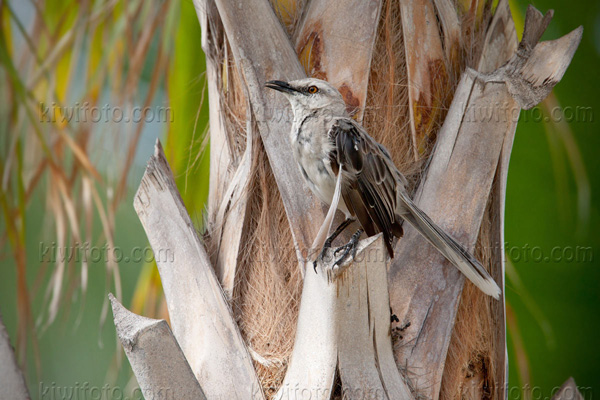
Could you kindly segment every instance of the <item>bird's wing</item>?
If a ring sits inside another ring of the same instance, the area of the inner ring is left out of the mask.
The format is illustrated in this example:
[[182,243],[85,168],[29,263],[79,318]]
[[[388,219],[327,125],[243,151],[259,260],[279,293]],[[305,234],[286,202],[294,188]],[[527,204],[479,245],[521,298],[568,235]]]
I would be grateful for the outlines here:
[[[432,221],[428,216],[413,203],[404,188],[405,180],[394,165],[386,149],[369,136],[357,122],[348,118],[342,118],[334,121],[329,133],[330,140],[335,144],[330,159],[332,166],[336,168],[342,164],[342,186],[341,193],[348,210],[356,215],[369,237],[382,231],[389,254],[393,258],[392,236],[402,236],[402,229],[399,219],[404,218],[410,223],[468,278],[485,293],[498,299],[501,292],[499,287],[483,266],[461,245]],[[396,193],[401,203],[398,208]]]
[[368,235],[371,236],[379,232],[383,232],[388,251],[393,257],[392,241],[394,236],[402,236],[401,224],[395,215],[396,203],[396,187],[401,178],[392,161],[387,150],[368,135],[362,126],[350,118],[341,118],[335,120],[329,131],[329,138],[335,145],[330,158],[332,162],[343,165],[343,173],[342,196],[349,211],[356,216]]

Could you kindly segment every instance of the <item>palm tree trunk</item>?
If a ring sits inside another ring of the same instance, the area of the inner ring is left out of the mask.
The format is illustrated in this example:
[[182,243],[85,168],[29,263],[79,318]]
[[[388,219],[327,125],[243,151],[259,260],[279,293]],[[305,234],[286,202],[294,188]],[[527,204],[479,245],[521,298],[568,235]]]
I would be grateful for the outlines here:
[[[528,12],[524,37],[519,48],[507,1],[501,1],[492,15],[491,2],[473,3],[467,10],[447,0],[390,1],[274,0],[245,0],[196,0],[196,8],[202,28],[202,45],[207,57],[211,127],[211,174],[207,231],[202,243],[189,228],[176,240],[167,234],[190,222],[177,217],[166,224],[164,216],[181,209],[167,167],[156,185],[156,167],[149,167],[135,202],[153,248],[175,248],[187,255],[167,264],[158,261],[175,335],[206,397],[300,398],[306,389],[316,398],[362,398],[367,392],[387,398],[504,398],[507,371],[504,302],[484,297],[409,227],[396,245],[396,254],[385,274],[385,259],[359,261],[341,271],[322,264],[319,274],[305,273],[311,264],[310,250],[327,211],[304,187],[287,142],[291,123],[284,99],[265,93],[264,82],[271,79],[295,79],[308,75],[326,79],[339,88],[355,118],[360,119],[373,137],[389,148],[396,165],[408,176],[416,203],[453,235],[476,252],[498,282],[504,284],[503,220],[506,174],[519,110],[541,101],[564,74],[582,35],[580,29],[555,41],[537,44],[550,19],[532,8]],[[380,250],[381,241],[376,238],[362,242],[362,249]],[[389,325],[389,306],[400,322]],[[478,112],[497,111],[494,118],[483,118]],[[159,193],[168,187],[169,200]],[[217,337],[227,338],[216,346]]]

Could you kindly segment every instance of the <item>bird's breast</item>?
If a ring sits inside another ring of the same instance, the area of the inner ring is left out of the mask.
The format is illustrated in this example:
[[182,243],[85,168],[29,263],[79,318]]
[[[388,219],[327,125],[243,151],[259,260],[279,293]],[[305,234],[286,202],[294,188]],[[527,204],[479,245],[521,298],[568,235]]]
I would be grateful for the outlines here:
[[[329,153],[333,149],[330,144],[316,140],[313,134],[313,137],[299,136],[293,142],[294,156],[298,164],[303,177],[307,185],[316,196],[322,201],[327,204],[331,204],[334,194],[337,177],[332,168]],[[347,208],[341,198],[337,208],[346,214],[348,214]],[[327,139],[326,135],[322,136]]]

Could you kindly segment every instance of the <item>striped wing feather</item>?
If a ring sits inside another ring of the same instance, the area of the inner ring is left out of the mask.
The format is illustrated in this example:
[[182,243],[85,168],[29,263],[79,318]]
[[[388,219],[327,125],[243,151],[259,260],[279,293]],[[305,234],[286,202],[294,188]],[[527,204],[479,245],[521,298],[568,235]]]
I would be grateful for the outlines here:
[[346,205],[351,213],[358,219],[369,237],[382,231],[390,257],[393,257],[392,241],[394,236],[400,237],[402,233],[401,221],[395,216],[396,202],[396,186],[401,179],[386,149],[369,136],[359,124],[350,118],[342,118],[335,121],[329,132],[329,137],[335,144],[335,149],[331,157],[332,163],[343,165],[345,175],[342,187],[342,196]]

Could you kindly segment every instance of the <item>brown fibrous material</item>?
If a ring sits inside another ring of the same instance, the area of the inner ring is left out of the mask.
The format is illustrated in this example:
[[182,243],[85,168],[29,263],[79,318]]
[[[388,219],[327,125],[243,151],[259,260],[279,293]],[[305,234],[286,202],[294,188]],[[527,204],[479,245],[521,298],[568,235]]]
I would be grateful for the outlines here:
[[[268,398],[272,397],[282,382],[293,347],[302,283],[288,220],[264,148],[256,137],[249,186],[248,217],[244,231],[231,302],[233,313],[253,357],[259,378]],[[457,52],[459,59],[445,66],[449,77],[447,93],[433,102],[439,109],[426,134],[431,140],[419,151],[420,159],[414,159],[414,144],[411,140],[407,73],[399,3],[389,0],[384,0],[381,13],[371,64],[363,124],[371,136],[388,148],[398,169],[408,177],[411,192],[415,188],[431,151],[436,134],[443,122],[461,72],[466,65],[473,65],[479,54],[489,17],[487,7],[479,16],[458,9],[463,28],[462,46]],[[473,387],[485,394],[486,388],[493,387],[496,366],[494,362],[492,311],[490,300],[467,281],[461,300],[446,362],[440,399],[468,398]],[[240,87],[243,83],[235,67],[227,64],[228,88],[221,99],[225,112],[225,121],[231,141],[232,153],[238,161],[246,144],[246,100]],[[476,256],[487,266],[491,261],[491,224],[494,208],[488,204],[477,245]],[[284,21],[290,37],[297,26],[299,14],[295,14],[292,23]],[[213,249],[218,247],[208,231],[206,237],[207,248]],[[298,11],[305,1],[299,0]]]

